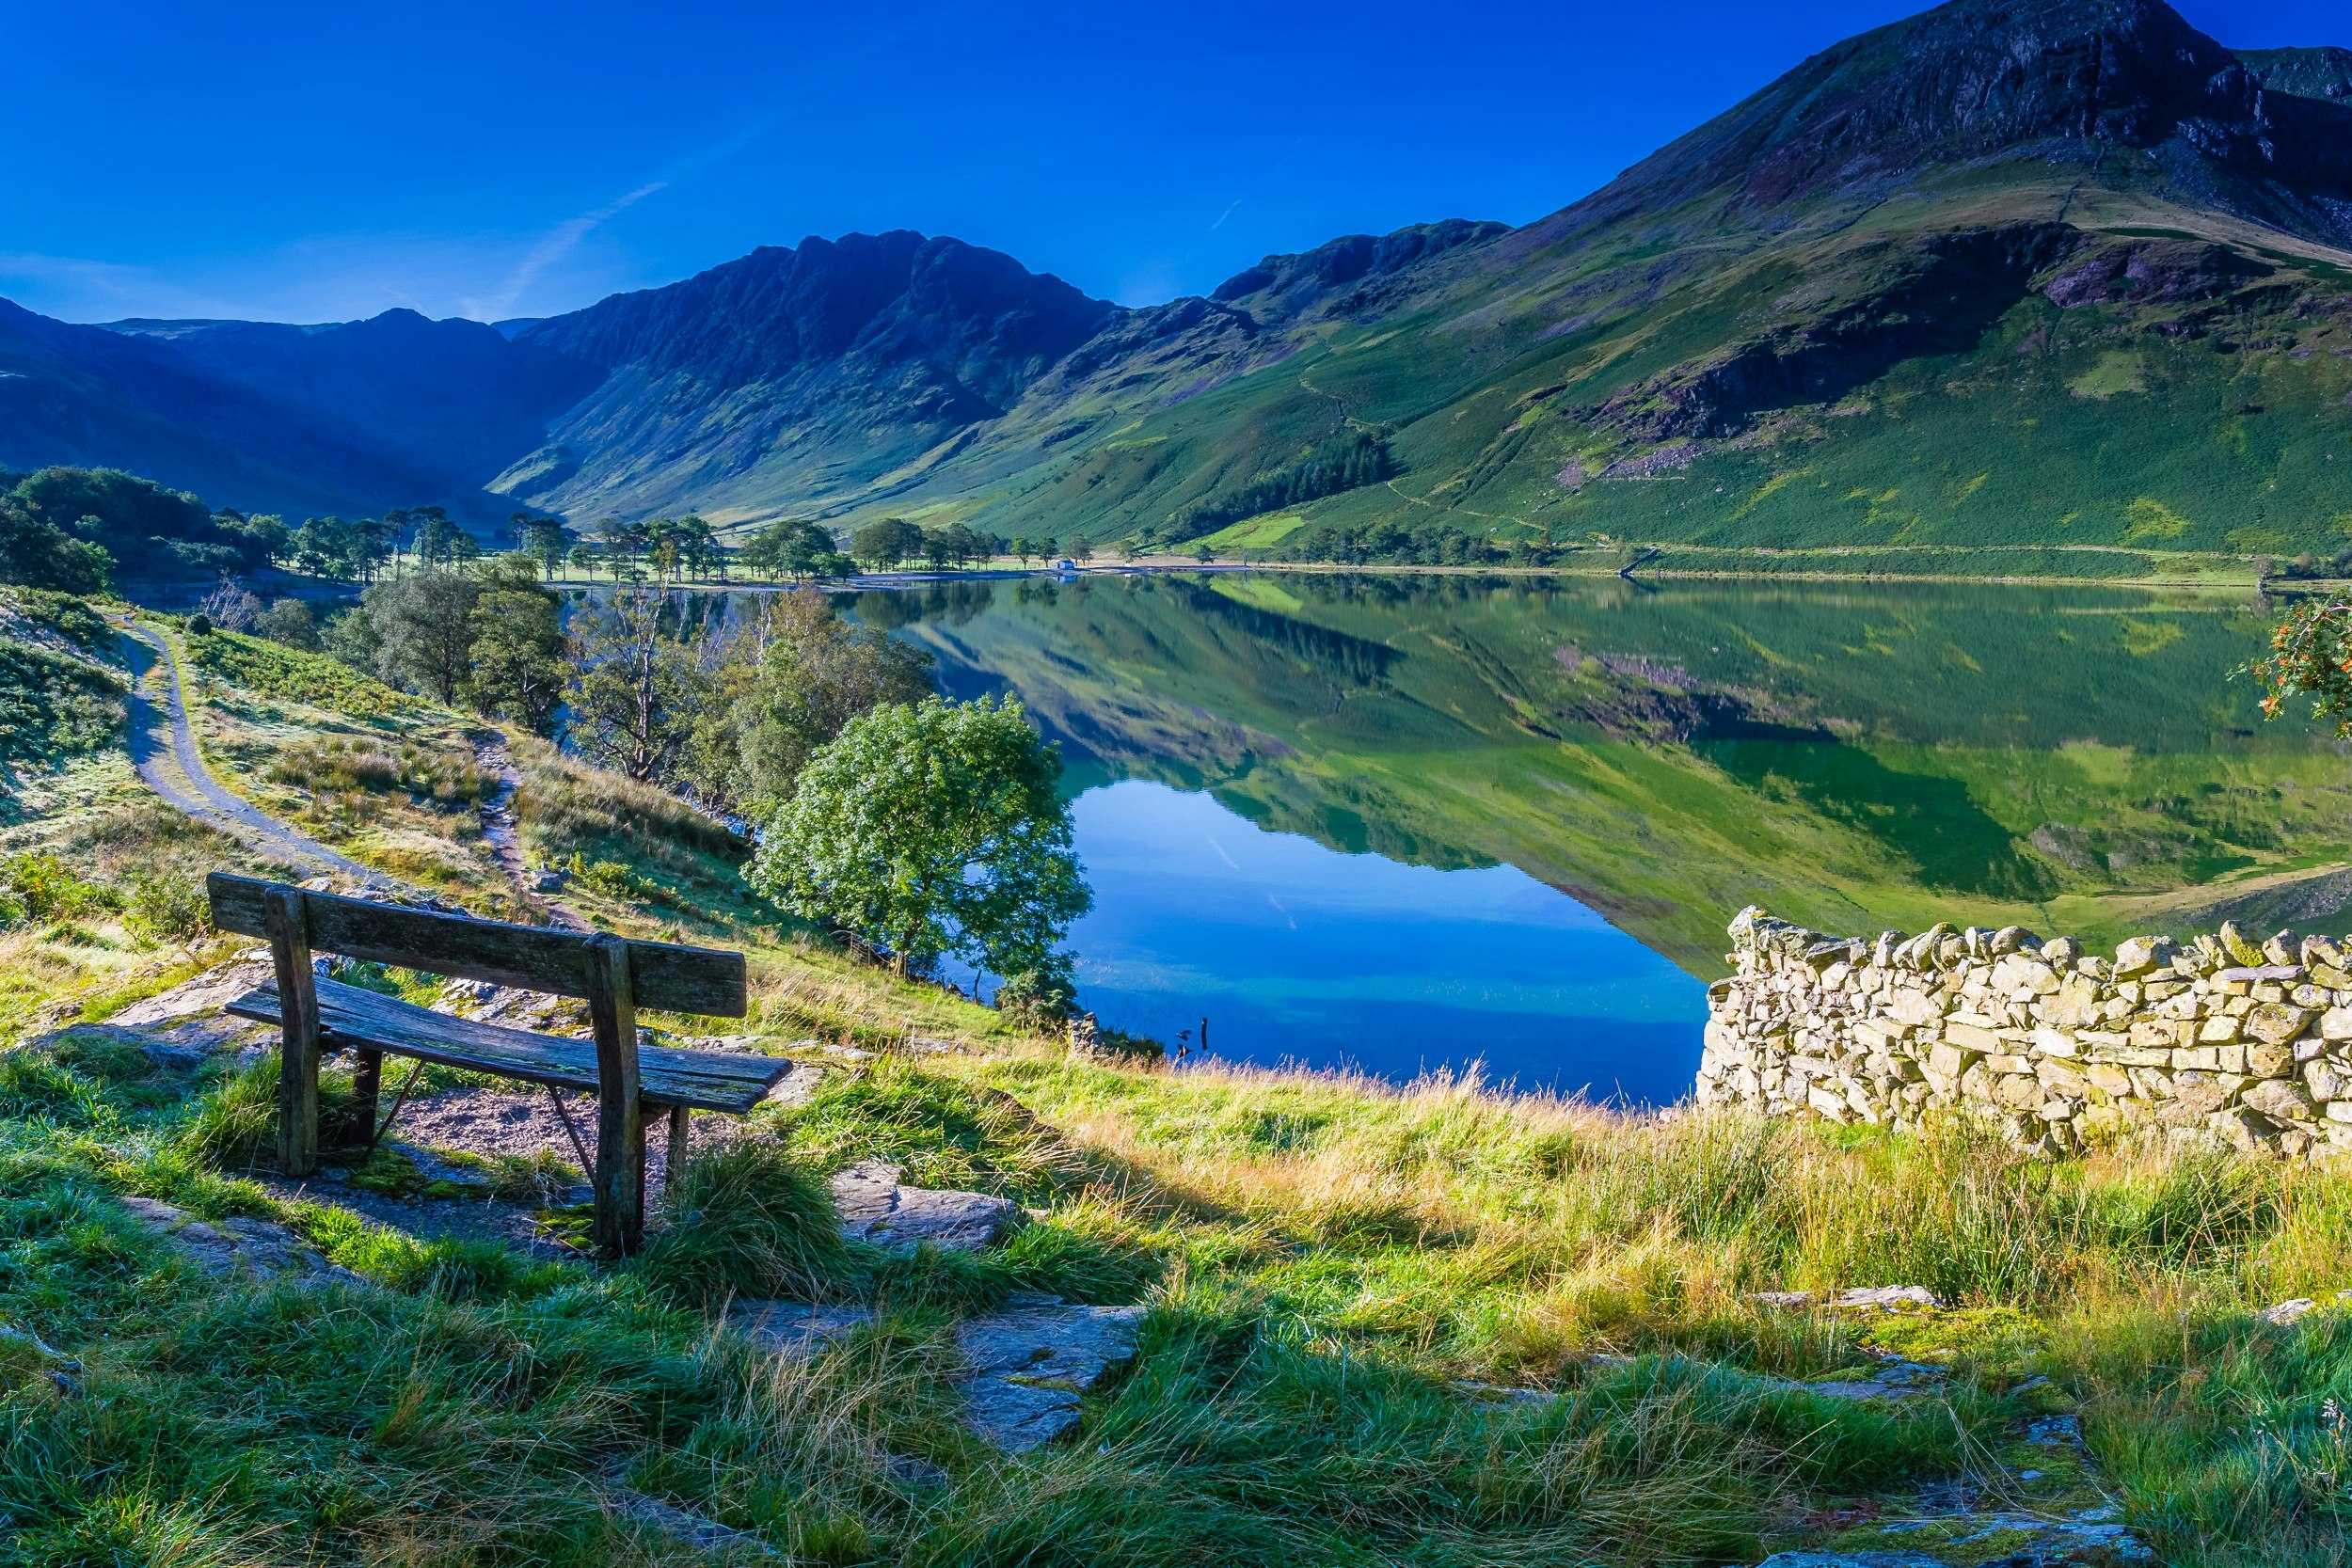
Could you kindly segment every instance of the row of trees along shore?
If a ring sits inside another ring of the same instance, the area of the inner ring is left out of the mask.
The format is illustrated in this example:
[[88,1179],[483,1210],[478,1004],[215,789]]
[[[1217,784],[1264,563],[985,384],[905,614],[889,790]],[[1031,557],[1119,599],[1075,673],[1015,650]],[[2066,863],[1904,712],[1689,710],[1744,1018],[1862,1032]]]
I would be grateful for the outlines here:
[[336,657],[395,687],[560,739],[580,758],[670,791],[716,816],[759,829],[746,879],[790,910],[860,939],[915,974],[951,955],[1003,979],[998,1001],[1045,1019],[1066,1010],[1073,994],[1062,938],[1090,902],[1071,847],[1070,813],[1057,787],[1061,761],[1015,704],[946,702],[932,693],[928,654],[843,613],[834,595],[806,590],[764,596],[741,614],[710,596],[627,584],[565,614],[539,560],[521,550],[480,561],[437,557],[367,585],[356,604],[319,623],[306,604],[225,584],[204,603],[190,627],[257,635]]
[[[942,572],[1001,560],[1092,562],[1096,543],[1083,536],[998,536],[958,522],[931,526],[901,517],[874,518],[843,534],[804,517],[774,519],[730,544],[702,516],[610,518],[583,527],[529,512],[516,512],[488,546],[438,505],[394,508],[375,517],[249,515],[119,471],[56,467],[25,475],[0,470],[0,581],[86,594],[122,580],[248,574],[269,566],[321,578],[368,582],[413,569],[475,563],[500,546],[530,559],[547,580],[568,577],[619,584],[829,579],[866,570],[921,567]],[[1464,533],[1437,524],[1339,526],[1326,522],[1301,527],[1248,555],[1365,565],[1392,564],[1552,566],[1572,549],[1543,537],[1510,539]],[[1140,525],[1118,550],[1126,561],[1152,551],[1183,552],[1209,562],[1218,555],[1199,530],[1278,495],[1252,490],[1217,511]],[[2315,563],[2307,559],[2277,569],[2284,577],[2344,568],[2344,562]]]
[[[0,469],[0,582],[87,594],[117,582],[251,574],[271,567],[320,578],[367,582],[414,570],[475,566],[494,550],[440,505],[392,508],[374,517],[250,515],[119,470],[54,467],[28,473]],[[516,512],[506,521],[501,543],[548,580],[568,575],[623,584],[837,578],[858,571],[917,567],[945,571],[997,561],[1093,560],[1093,546],[1085,538],[1002,537],[955,522],[932,527],[899,517],[876,518],[843,535],[804,517],[774,519],[731,545],[703,517],[608,518],[583,529],[533,512]]]

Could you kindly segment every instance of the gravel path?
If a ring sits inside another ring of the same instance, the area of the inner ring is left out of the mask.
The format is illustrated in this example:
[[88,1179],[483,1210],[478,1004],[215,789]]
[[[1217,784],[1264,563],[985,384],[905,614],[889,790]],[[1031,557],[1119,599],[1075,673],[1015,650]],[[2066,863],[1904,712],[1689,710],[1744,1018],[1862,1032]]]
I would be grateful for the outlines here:
[[[378,887],[389,885],[384,874],[342,855],[266,815],[216,783],[199,754],[186,714],[176,660],[166,641],[141,626],[120,627],[134,679],[129,699],[129,750],[135,771],[146,784],[174,808],[228,832],[264,852],[294,863],[348,875]],[[155,704],[139,687],[154,657],[165,667],[164,715],[169,726],[169,760],[177,765],[177,775],[167,767],[165,747],[158,741]]]
[[515,802],[523,780],[504,737],[498,731],[485,729],[470,734],[479,766],[500,777],[499,792],[481,805],[480,815],[485,837],[520,901],[545,917],[550,924],[578,932],[591,932],[593,926],[571,907],[539,894],[520,846]]

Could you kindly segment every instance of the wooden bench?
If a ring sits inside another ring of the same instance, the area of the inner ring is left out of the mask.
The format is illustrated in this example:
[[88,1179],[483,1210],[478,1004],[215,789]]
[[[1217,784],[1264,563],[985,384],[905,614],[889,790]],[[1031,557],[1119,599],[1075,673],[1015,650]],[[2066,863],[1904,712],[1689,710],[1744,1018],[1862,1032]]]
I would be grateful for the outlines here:
[[[642,1243],[644,1207],[644,1113],[668,1110],[667,1153],[673,1171],[683,1155],[692,1109],[744,1115],[791,1069],[781,1057],[639,1045],[637,1007],[739,1018],[747,1012],[746,969],[739,954],[421,911],[215,872],[206,882],[215,928],[268,940],[276,978],[230,1004],[230,1013],[279,1025],[282,1046],[278,1152],[283,1174],[307,1177],[318,1165],[318,1073],[322,1050],[351,1050],[358,1107],[375,1136],[382,1058],[388,1053],[560,1089],[591,1090],[598,1097],[597,1145],[592,1171],[596,1247],[607,1257],[632,1253]],[[586,1000],[594,1037],[580,1040],[458,1019],[313,974],[312,951]]]

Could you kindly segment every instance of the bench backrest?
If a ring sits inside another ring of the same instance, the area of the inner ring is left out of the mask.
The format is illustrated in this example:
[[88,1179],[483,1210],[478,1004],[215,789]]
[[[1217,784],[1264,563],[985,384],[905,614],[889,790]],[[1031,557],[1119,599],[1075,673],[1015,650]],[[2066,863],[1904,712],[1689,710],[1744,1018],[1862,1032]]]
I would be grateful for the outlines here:
[[[303,901],[310,947],[363,961],[392,964],[434,974],[577,997],[591,996],[589,935],[419,911],[333,895],[289,888]],[[703,1016],[743,1017],[747,1010],[747,974],[741,954],[630,939],[627,943],[634,1006]],[[214,923],[218,930],[268,939],[264,895],[280,884],[215,871],[206,878]]]

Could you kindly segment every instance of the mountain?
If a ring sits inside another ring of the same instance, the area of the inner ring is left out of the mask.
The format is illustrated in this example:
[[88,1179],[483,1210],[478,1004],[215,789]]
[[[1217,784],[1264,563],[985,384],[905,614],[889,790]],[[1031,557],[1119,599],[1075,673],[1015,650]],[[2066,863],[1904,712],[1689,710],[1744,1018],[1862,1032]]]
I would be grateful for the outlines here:
[[2010,546],[2334,554],[2346,544],[2338,464],[2352,454],[2352,53],[2325,48],[2233,53],[2155,0],[1962,0],[1828,49],[1567,208],[1521,228],[1450,219],[1264,260],[1202,297],[1121,309],[984,248],[907,232],[806,240],[565,315],[491,327],[392,314],[333,327],[124,322],[114,335],[146,345],[129,359],[76,335],[38,375],[47,422],[0,436],[0,463],[45,459],[27,448],[82,431],[125,464],[143,440],[182,471],[255,467],[216,499],[294,483],[361,507],[396,475],[485,516],[526,503],[584,519],[693,509],[729,524],[802,512],[843,523],[900,511],[996,530],[1374,558],[1475,559],[1477,543],[1641,539],[1664,546],[1871,551],[1866,569],[1916,569],[1934,547]]
[[295,513],[379,509],[442,489],[451,480],[437,465],[407,460],[365,436],[216,374],[173,345],[149,337],[54,321],[0,300],[0,468],[27,469],[52,464],[127,468],[166,484],[251,510]]
[[601,384],[556,422],[546,444],[519,459],[495,482],[502,491],[571,512],[639,514],[691,500],[703,511],[744,511],[874,481],[964,431],[1003,417],[1044,371],[1095,336],[1120,310],[1053,277],[1030,273],[1007,256],[955,241],[896,231],[762,249],[674,286],[618,296],[518,331],[514,346],[596,367]]
[[433,321],[404,308],[361,322],[309,326],[235,322],[125,321],[109,324],[115,332],[166,342],[212,376],[321,426],[339,429],[349,442],[388,453],[420,473],[440,473],[445,483],[478,482],[542,437],[550,420],[592,392],[603,378],[597,368],[550,349],[516,344],[492,325],[463,320]]

